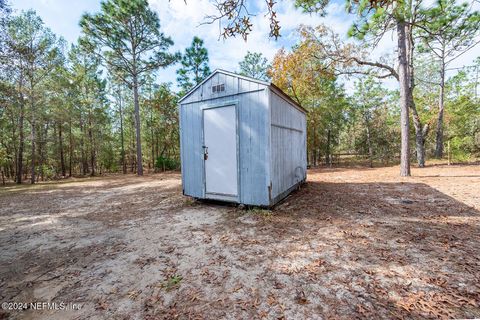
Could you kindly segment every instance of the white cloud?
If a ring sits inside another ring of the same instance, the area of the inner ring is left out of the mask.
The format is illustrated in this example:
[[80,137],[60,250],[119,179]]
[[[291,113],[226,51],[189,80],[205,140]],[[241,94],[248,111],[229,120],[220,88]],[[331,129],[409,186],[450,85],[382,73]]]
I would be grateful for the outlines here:
[[[234,71],[238,69],[238,62],[242,60],[247,51],[262,52],[268,59],[272,59],[277,50],[280,48],[280,44],[268,37],[269,31],[268,21],[260,14],[252,18],[254,25],[254,30],[249,36],[247,42],[240,38],[219,39],[220,31],[218,23],[208,24],[204,24],[206,15],[214,15],[217,13],[215,8],[209,0],[188,1],[186,5],[183,0],[174,0],[170,1],[160,0],[152,0],[150,3],[153,9],[156,10],[160,18],[163,32],[174,39],[175,43],[173,50],[182,51],[189,46],[194,36],[198,36],[204,40],[205,45],[209,52],[210,64],[212,70],[218,68]],[[159,72],[161,81],[169,81],[174,82],[176,77],[175,71],[179,66],[173,66]]]
[[[251,17],[253,24],[253,29],[246,42],[241,37],[225,39],[219,39],[220,31],[218,23],[210,24],[203,24],[206,16],[218,13],[210,0],[187,1],[187,5],[183,0],[150,0],[151,7],[159,14],[163,32],[173,38],[175,42],[174,50],[183,51],[191,42],[193,36],[198,36],[203,39],[209,52],[211,69],[221,68],[232,71],[238,70],[238,64],[248,51],[260,52],[271,61],[276,53],[281,47],[289,48],[298,41],[298,35],[296,31],[299,25],[303,24],[315,26],[321,23],[328,25],[340,34],[345,35],[351,23],[348,19],[343,6],[336,3],[330,4],[327,9],[329,13],[325,18],[315,15],[304,14],[298,9],[294,7],[293,1],[281,1],[276,4],[277,15],[281,25],[281,37],[277,40],[269,37],[270,28],[268,19],[265,15],[266,9],[265,1],[261,0],[256,2],[252,10],[255,16]],[[179,66],[173,66],[159,72],[161,80],[175,82],[176,76],[175,71]]]

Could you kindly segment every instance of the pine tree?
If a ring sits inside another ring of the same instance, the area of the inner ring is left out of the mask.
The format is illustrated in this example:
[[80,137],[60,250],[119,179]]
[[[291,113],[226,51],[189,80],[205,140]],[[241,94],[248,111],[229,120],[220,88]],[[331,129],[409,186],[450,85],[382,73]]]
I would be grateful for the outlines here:
[[171,65],[178,59],[178,55],[167,52],[168,48],[174,44],[172,40],[160,32],[160,22],[157,14],[149,8],[147,0],[108,0],[101,3],[101,12],[96,14],[85,14],[81,19],[80,24],[88,42],[94,50],[99,49],[103,59],[112,71],[124,81],[133,91],[134,97],[135,119],[136,152],[137,158],[137,175],[143,175],[139,94],[139,89],[143,82],[142,76],[147,72],[152,71]]
[[37,116],[39,112],[40,102],[41,97],[40,92],[40,86],[46,79],[55,66],[59,65],[61,58],[57,45],[58,41],[55,35],[44,24],[42,20],[33,10],[29,10],[16,17],[12,18],[8,23],[8,37],[7,44],[9,48],[7,49],[11,54],[9,64],[15,69],[14,73],[18,75],[20,99],[19,100],[20,110],[19,129],[20,133],[19,146],[17,159],[17,183],[22,183],[23,165],[23,157],[25,141],[24,124],[27,106],[29,110],[31,130],[30,132],[31,148],[31,184],[35,183],[36,168]]
[[265,57],[260,53],[253,52],[248,51],[243,60],[239,63],[240,71],[240,75],[248,76],[260,80],[265,81],[269,81],[270,79],[268,72],[271,67],[266,57]]
[[182,67],[177,71],[178,76],[177,80],[182,90],[181,96],[204,79],[210,74],[208,52],[204,45],[203,40],[195,36],[192,41],[191,46],[187,48],[181,59],[181,63]]
[[440,159],[443,155],[443,125],[445,102],[445,94],[446,70],[449,64],[474,47],[479,43],[477,36],[480,32],[480,12],[471,10],[471,6],[466,3],[460,5],[454,0],[439,0],[434,7],[421,11],[424,16],[425,24],[418,33],[422,41],[419,47],[420,51],[433,53],[434,57],[439,61],[439,76],[438,110],[435,147],[435,156]]

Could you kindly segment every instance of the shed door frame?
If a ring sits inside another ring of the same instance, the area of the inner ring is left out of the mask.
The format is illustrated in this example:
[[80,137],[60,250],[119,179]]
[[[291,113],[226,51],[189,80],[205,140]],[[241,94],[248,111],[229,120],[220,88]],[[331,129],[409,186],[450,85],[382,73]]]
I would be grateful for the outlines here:
[[239,134],[239,119],[238,100],[231,100],[215,104],[210,104],[202,109],[202,119],[201,123],[202,127],[202,146],[206,145],[205,144],[204,111],[210,109],[226,107],[233,106],[235,110],[235,116],[236,124],[235,122],[236,144],[236,162],[237,166],[236,170],[237,174],[237,195],[235,196],[228,195],[215,193],[207,193],[206,186],[206,175],[205,160],[202,161],[203,167],[203,190],[204,198],[226,201],[239,202],[241,198],[240,167],[240,152],[239,145],[240,147]]

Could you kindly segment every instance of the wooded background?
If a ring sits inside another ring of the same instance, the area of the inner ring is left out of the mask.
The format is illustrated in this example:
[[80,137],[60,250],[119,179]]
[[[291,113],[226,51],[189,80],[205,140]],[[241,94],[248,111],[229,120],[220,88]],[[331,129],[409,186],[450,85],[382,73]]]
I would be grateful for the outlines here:
[[[179,169],[179,136],[177,100],[210,73],[208,53],[201,38],[195,37],[185,52],[170,52],[175,36],[162,34],[157,14],[150,9],[146,0],[105,0],[99,13],[84,14],[81,20],[82,34],[77,43],[71,45],[51,31],[33,10],[13,14],[6,0],[0,0],[0,166],[2,181],[29,182],[73,176],[82,176],[118,172],[143,174],[144,167],[150,171]],[[355,41],[345,42],[326,26],[298,26],[299,41],[292,49],[281,49],[270,63],[261,53],[248,53],[236,71],[244,75],[273,82],[308,110],[308,160],[310,165],[329,165],[342,159],[351,163],[359,161],[369,166],[394,164],[400,161],[402,136],[408,139],[407,147],[415,145],[415,151],[406,150],[409,159],[416,160],[421,168],[429,158],[449,159],[453,162],[476,161],[480,156],[480,100],[479,91],[480,56],[472,65],[450,70],[450,63],[469,50],[476,50],[480,27],[479,14],[470,3],[461,4],[451,0],[441,0],[425,8],[422,2],[412,0],[401,7],[393,2],[346,2],[350,12],[358,17],[358,23],[351,27],[350,35]],[[222,35],[228,37],[240,34],[246,39],[252,27],[244,1],[219,1],[217,17],[210,17],[212,22],[221,17],[225,18]],[[369,54],[384,35],[391,30],[401,31],[398,52],[404,52],[406,77],[402,78],[402,56],[388,56],[379,61],[372,61]],[[159,83],[155,76],[157,70],[174,64],[178,66],[177,86],[171,83]],[[296,4],[306,12],[324,14],[325,1],[296,0]],[[276,20],[275,3],[267,1],[272,37],[280,36],[281,21]],[[398,78],[401,90],[390,90],[382,85],[381,78]],[[343,80],[346,76],[355,81],[354,91],[347,93]],[[400,121],[406,111],[407,123]]]

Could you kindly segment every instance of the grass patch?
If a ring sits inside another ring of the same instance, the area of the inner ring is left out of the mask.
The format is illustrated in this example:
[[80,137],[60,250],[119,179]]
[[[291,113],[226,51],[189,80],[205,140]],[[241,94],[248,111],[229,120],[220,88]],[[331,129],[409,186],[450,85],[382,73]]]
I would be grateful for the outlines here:
[[273,212],[274,211],[265,209],[257,208],[256,207],[248,210],[248,213],[255,215],[256,215],[268,218],[273,216]]
[[189,197],[184,200],[184,206],[193,206],[191,207],[198,205],[198,201],[197,201],[193,198]]
[[182,280],[183,279],[182,276],[178,275],[175,275],[171,277],[167,279],[167,280],[163,285],[166,291],[170,291],[179,287]]

